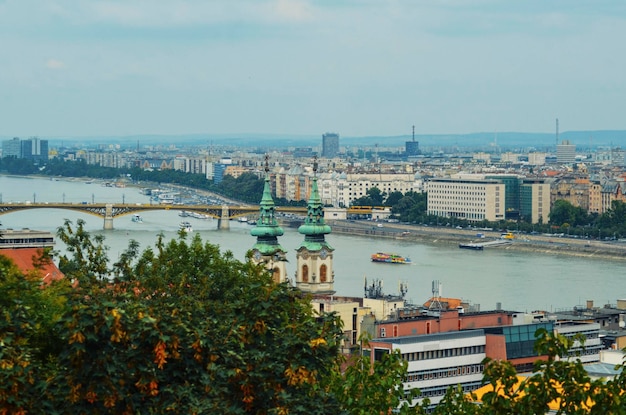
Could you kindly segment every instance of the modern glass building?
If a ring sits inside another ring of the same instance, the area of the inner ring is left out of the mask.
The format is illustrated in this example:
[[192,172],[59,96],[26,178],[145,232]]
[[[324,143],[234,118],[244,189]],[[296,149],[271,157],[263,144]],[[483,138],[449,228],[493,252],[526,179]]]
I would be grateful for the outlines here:
[[321,157],[331,158],[336,157],[339,153],[339,135],[335,133],[325,133],[322,137],[323,142],[322,143],[322,152]]

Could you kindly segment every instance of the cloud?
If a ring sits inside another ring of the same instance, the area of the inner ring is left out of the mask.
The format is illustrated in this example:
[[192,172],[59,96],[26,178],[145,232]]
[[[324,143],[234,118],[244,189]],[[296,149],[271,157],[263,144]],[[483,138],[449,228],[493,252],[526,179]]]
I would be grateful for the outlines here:
[[272,9],[275,14],[275,16],[281,20],[294,21],[301,21],[310,20],[313,16],[313,8],[307,2],[299,0],[276,0],[272,5]]
[[60,70],[65,68],[66,67],[65,63],[59,60],[55,59],[48,59],[45,64],[45,67],[52,70]]

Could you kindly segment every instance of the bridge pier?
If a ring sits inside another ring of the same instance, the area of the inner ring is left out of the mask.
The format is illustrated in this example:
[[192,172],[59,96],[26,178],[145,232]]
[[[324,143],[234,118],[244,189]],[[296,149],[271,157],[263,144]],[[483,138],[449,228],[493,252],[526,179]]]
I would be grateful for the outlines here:
[[106,230],[112,230],[114,229],[113,224],[113,205],[111,204],[106,204],[105,208],[104,223],[103,229]]
[[221,230],[229,230],[229,210],[228,205],[222,205],[222,212],[220,217],[218,220],[218,229]]

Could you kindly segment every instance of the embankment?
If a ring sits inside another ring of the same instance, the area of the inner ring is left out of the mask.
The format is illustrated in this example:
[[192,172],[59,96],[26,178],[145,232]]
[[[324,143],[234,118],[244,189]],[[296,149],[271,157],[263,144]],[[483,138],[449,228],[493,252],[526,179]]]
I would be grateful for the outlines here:
[[[380,227],[375,223],[367,221],[328,221],[333,233],[346,234],[371,238],[383,238],[403,240],[438,245],[458,246],[459,243],[477,242],[493,240],[499,238],[500,232],[485,232],[485,238],[477,238],[475,230],[412,226],[385,223]],[[592,240],[540,235],[518,235],[511,244],[486,248],[484,249],[513,250],[523,252],[530,252],[557,255],[587,257],[616,260],[626,260],[626,243],[610,241],[605,242]]]

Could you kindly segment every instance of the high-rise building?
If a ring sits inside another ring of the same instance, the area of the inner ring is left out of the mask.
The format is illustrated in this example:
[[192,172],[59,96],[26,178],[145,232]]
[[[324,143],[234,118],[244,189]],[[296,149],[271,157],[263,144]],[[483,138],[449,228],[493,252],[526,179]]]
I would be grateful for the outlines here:
[[421,154],[419,148],[419,142],[415,141],[408,141],[406,142],[405,143],[405,150],[407,157],[416,156]]
[[31,138],[26,140],[21,140],[21,158],[30,159],[36,161],[48,161],[48,140],[42,140],[36,137]]
[[2,143],[2,157],[11,157],[20,158],[22,157],[20,139],[17,137],[15,137],[11,140],[4,140]]
[[519,199],[521,216],[529,219],[533,223],[548,223],[549,219],[550,205],[550,184],[542,179],[523,179],[520,185]]
[[335,133],[325,133],[322,137],[323,140],[322,145],[322,152],[321,157],[332,158],[337,156],[339,152],[339,135]]
[[571,164],[575,162],[576,151],[576,147],[573,143],[572,145],[569,140],[563,140],[562,143],[556,146],[556,153],[557,163],[564,164]]

